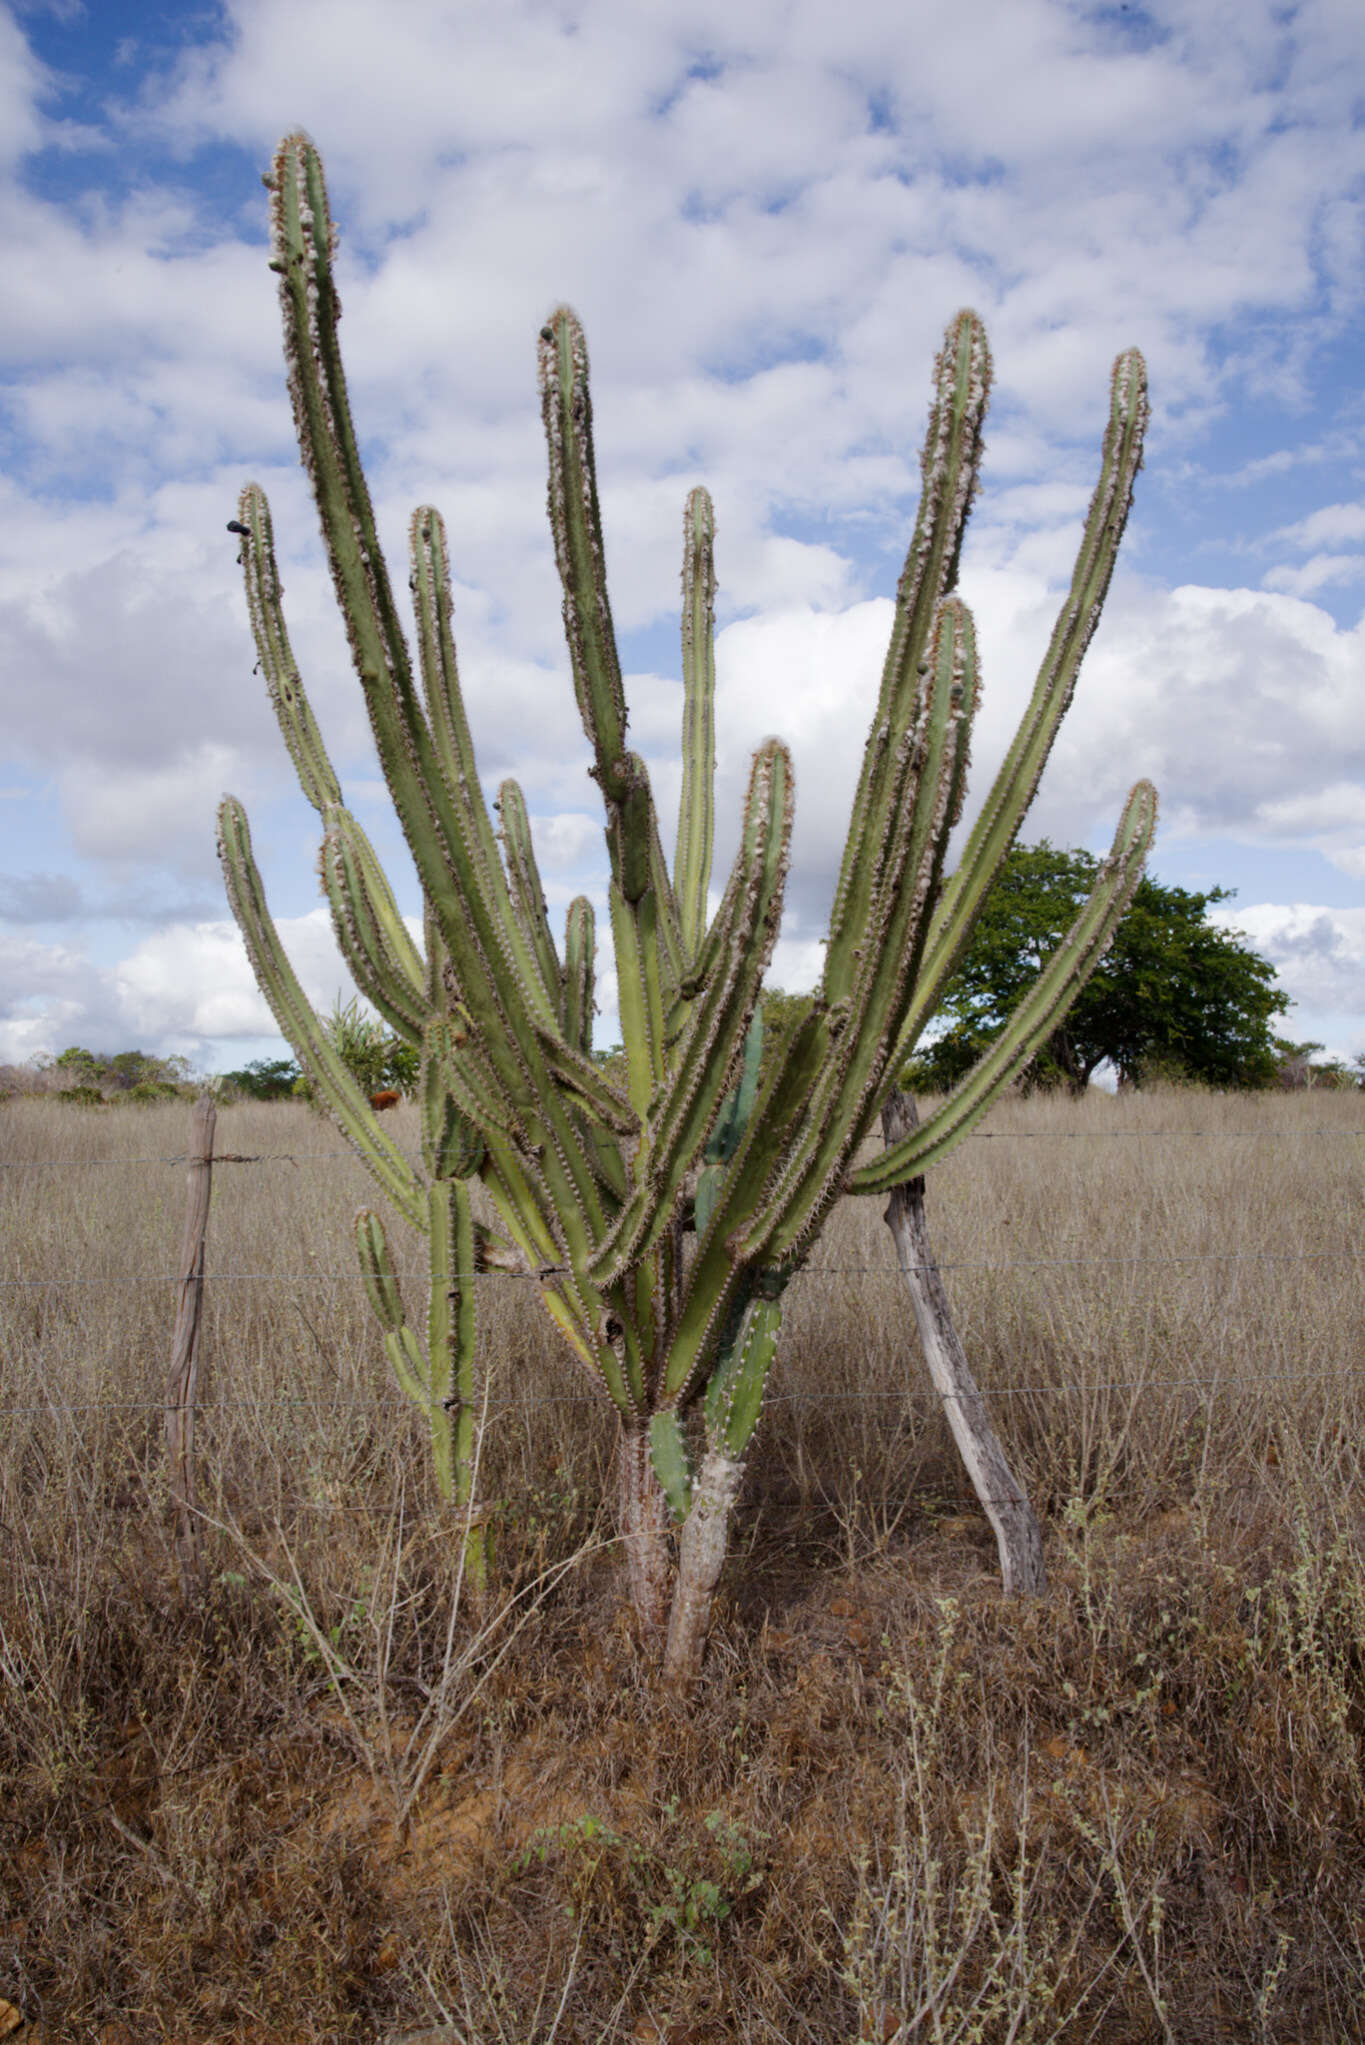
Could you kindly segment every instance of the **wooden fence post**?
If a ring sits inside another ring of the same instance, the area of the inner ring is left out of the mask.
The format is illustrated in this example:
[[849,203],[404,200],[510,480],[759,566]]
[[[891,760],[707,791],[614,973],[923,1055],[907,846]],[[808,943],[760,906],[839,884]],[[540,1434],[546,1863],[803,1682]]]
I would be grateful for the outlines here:
[[[924,1206],[924,1177],[919,1175],[892,1189],[884,1217],[895,1241],[898,1257],[910,1293],[928,1369],[944,1406],[945,1415],[978,1497],[996,1535],[1004,1590],[1010,1594],[1037,1594],[1046,1588],[1041,1529],[1030,1502],[1012,1473],[957,1334],[927,1228]],[[913,1098],[896,1089],[883,1108],[883,1134],[888,1148],[913,1132],[918,1119]]]
[[212,1162],[216,1109],[211,1098],[204,1094],[195,1103],[191,1121],[187,1205],[179,1271],[179,1293],[166,1398],[166,1433],[171,1491],[176,1514],[176,1548],[183,1588],[197,1581],[199,1568],[193,1454],[200,1335],[205,1275],[205,1241],[210,1207]]

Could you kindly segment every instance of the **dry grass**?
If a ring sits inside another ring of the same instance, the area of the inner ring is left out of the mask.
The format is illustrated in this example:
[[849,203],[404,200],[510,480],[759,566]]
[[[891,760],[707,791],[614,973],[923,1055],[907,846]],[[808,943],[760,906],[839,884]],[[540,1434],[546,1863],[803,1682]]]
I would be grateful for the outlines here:
[[224,1111],[217,1148],[297,1159],[216,1168],[200,1444],[208,1588],[186,1605],[176,1585],[159,1434],[171,1288],[183,1209],[183,1165],[133,1162],[184,1148],[185,1109],[90,1111],[25,1099],[0,1109],[0,1356],[0,1996],[26,2014],[25,2040],[365,2040],[427,2035],[470,2041],[876,2041],[1329,2041],[1365,2038],[1365,1866],[1361,1211],[1365,1099],[1341,1094],[1240,1100],[1174,1095],[1011,1104],[930,1183],[930,1215],[967,1349],[1048,1528],[1049,1596],[1010,1606],[996,1593],[991,1542],[924,1389],[907,1306],[874,1202],[843,1213],[791,1299],[783,1357],[740,1516],[703,1690],[685,1711],[655,1685],[621,1608],[602,1497],[613,1438],[520,1283],[482,1280],[490,1397],[483,1488],[498,1503],[498,1594],[483,1615],[469,1608],[415,1419],[394,1397],[350,1257],[349,1219],[369,1185],[328,1128],[291,1106]]

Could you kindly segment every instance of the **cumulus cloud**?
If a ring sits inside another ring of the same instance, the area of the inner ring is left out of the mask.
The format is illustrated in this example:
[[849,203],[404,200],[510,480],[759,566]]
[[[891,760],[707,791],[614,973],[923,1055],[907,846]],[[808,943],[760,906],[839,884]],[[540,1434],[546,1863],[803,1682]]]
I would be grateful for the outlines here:
[[1303,520],[1282,528],[1273,537],[1309,551],[1327,544],[1348,541],[1365,542],[1365,503],[1355,502],[1323,507]]
[[1126,581],[1115,590],[1046,778],[1037,813],[1038,828],[1056,836],[1095,828],[1138,774],[1149,776],[1162,793],[1165,829],[1177,833],[1218,833],[1259,843],[1311,845],[1350,869],[1362,846],[1358,817],[1339,802],[1322,807],[1322,792],[1349,777],[1365,777],[1365,623],[1342,630],[1324,610],[1297,598],[1248,590],[1183,586],[1167,592]]
[[107,1005],[101,976],[79,944],[49,945],[31,937],[0,931],[0,1057],[1,1062],[18,1062],[63,1048],[87,1021],[104,1013]]
[[829,613],[790,609],[726,626],[717,638],[717,872],[722,877],[734,855],[752,753],[767,735],[777,734],[791,747],[795,772],[796,808],[785,929],[796,944],[823,935],[864,747],[873,714],[893,616],[892,602],[883,598]]
[[[0,967],[6,992],[0,999],[0,1061],[16,1062],[57,1052],[76,1039],[103,1050],[129,1047],[184,1051],[196,1057],[210,1050],[231,1057],[233,1044],[275,1037],[276,1024],[256,984],[237,927],[229,919],[168,924],[143,938],[127,956],[112,965],[97,964],[81,944],[57,944],[0,935]],[[348,999],[354,990],[336,948],[327,911],[320,907],[303,916],[277,918],[280,937],[310,1000],[321,1013],[329,1012],[338,996]]]
[[[89,899],[189,904],[212,886],[212,805],[225,784],[269,817],[290,776],[252,656],[227,520],[248,474],[270,489],[295,650],[346,789],[365,808],[374,756],[294,455],[273,298],[247,166],[302,120],[322,145],[342,226],[343,339],[379,522],[400,594],[410,507],[439,503],[450,531],[462,676],[485,782],[524,781],[553,902],[601,881],[597,818],[562,644],[534,383],[534,333],[552,303],[573,301],[590,334],[603,517],[618,628],[675,635],[682,501],[704,479],[719,512],[720,878],[731,852],[750,750],[772,729],[793,742],[799,816],[782,974],[812,978],[890,623],[889,601],[912,514],[928,367],[947,316],[968,301],[988,316],[998,373],[986,484],[962,572],[981,627],[985,683],[973,782],[979,801],[1045,649],[1091,483],[1109,358],[1131,340],[1147,350],[1159,412],[1130,555],[1139,563],[1194,442],[1248,400],[1275,409],[1307,404],[1319,352],[1359,316],[1365,138],[1354,116],[1365,16],[1340,4],[1159,0],[1127,13],[1051,0],[936,0],[914,38],[893,0],[838,13],[814,1],[584,1],[569,15],[527,0],[473,13],[422,0],[381,21],[361,0],[224,0],[167,77],[131,64],[95,137],[62,126],[45,76],[10,14],[0,11],[0,231],[7,253],[8,478],[0,487],[0,656],[13,761],[50,784],[67,843],[111,879]],[[1317,471],[1334,503],[1273,513],[1261,591],[1120,579],[1030,829],[1072,841],[1106,830],[1138,771],[1162,787],[1166,829],[1320,847],[1348,874],[1364,872],[1362,638],[1312,600],[1351,586],[1365,557],[1350,438],[1321,419],[1235,469],[1247,482]],[[46,1013],[87,997],[112,1028],[174,1015],[183,1032],[249,1013],[213,921],[173,920],[196,978],[177,996],[159,980],[170,954],[139,946],[120,981],[53,950]],[[630,682],[633,737],[652,765],[666,834],[676,805],[679,690],[651,639]],[[55,877],[15,882],[7,899],[15,929],[81,919]],[[241,151],[240,206],[195,185],[199,148]],[[20,170],[55,145],[74,169],[59,198]]]
[[597,853],[603,829],[599,820],[579,811],[532,817],[532,828],[539,862],[551,868],[578,868],[591,854]]
[[[137,1033],[213,1039],[248,1038],[274,1034],[274,1022],[256,983],[235,924],[227,920],[174,927],[144,939],[113,971],[113,985],[126,1024]],[[337,953],[328,913],[321,907],[302,917],[278,919],[279,936],[309,997],[320,1011],[328,1012],[340,991],[351,992],[349,978]]]
[[22,874],[0,873],[0,918],[9,923],[24,925],[67,921],[79,914],[85,906],[80,889],[71,877],[64,874],[35,872]]
[[1297,1036],[1307,1027],[1337,1055],[1353,1055],[1365,1046],[1365,908],[1328,908],[1301,903],[1282,905],[1261,903],[1211,912],[1211,920],[1244,935],[1252,947],[1275,966],[1279,979],[1297,1006],[1281,1027]]
[[[1307,598],[1328,587],[1365,583],[1365,503],[1357,501],[1326,506],[1270,535],[1267,544],[1286,546],[1305,552],[1308,558],[1297,566],[1280,564],[1267,571],[1263,579],[1264,587]],[[1340,548],[1355,542],[1361,551],[1343,552]]]
[[[1310,603],[1251,590],[1155,589],[1133,579],[1119,583],[1092,648],[1024,835],[1088,843],[1110,830],[1136,777],[1152,778],[1161,793],[1165,830],[1319,849],[1349,873],[1365,870],[1365,623],[1348,632]],[[877,599],[830,614],[787,612],[737,622],[720,633],[717,646],[720,805],[732,845],[749,753],[771,731],[790,741],[796,762],[797,820],[788,902],[798,931],[822,932],[891,628],[892,604]],[[1042,575],[976,564],[970,540],[961,584],[976,613],[984,684],[965,820],[974,816],[1028,701],[1062,596]]]
[[1302,597],[1311,597],[1328,588],[1365,582],[1365,554],[1338,554],[1325,553],[1313,555],[1299,567],[1281,567],[1268,571],[1263,579],[1266,588]]

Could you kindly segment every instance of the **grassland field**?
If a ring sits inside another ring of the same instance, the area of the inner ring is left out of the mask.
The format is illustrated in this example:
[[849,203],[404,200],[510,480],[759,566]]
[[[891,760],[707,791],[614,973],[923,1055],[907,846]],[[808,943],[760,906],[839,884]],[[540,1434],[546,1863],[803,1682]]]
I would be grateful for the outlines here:
[[[880,1201],[848,1202],[790,1294],[782,1352],[748,1472],[701,1689],[684,1705],[659,1684],[625,1609],[611,1522],[613,1426],[522,1280],[493,1272],[477,1281],[487,1405],[479,1482],[495,1534],[494,1586],[482,1608],[468,1594],[417,1416],[395,1390],[354,1264],[350,1219],[372,1188],[335,1131],[298,1105],[220,1111],[214,1179],[197,1439],[203,1579],[188,1595],[177,1577],[161,1417],[184,1201],[187,1106],[82,1110],[45,1098],[0,1106],[0,2020],[19,2045],[441,2040],[480,2044],[992,2045],[1365,2039],[1365,1095],[1157,1093],[1007,1101],[929,1182],[928,1215],[962,1339],[1014,1465],[1044,1520],[1050,1590],[1038,1601],[1001,1598],[993,1542],[929,1389]],[[395,1229],[418,1306],[422,1246]],[[415,1150],[416,1116],[403,1108],[388,1123]]]

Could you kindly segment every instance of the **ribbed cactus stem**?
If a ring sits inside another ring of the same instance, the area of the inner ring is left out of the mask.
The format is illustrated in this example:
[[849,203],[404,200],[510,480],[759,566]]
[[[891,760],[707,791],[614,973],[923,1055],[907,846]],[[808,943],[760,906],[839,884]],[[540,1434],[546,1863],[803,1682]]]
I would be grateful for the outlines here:
[[[514,906],[512,888],[498,855],[496,836],[482,793],[475,753],[460,686],[452,624],[453,609],[446,532],[439,514],[432,507],[420,507],[410,524],[411,585],[417,622],[420,665],[428,720],[441,782],[467,863],[468,884],[476,887],[499,944],[542,1021],[559,1021],[558,962],[548,969],[527,917]],[[535,866],[527,823],[522,854]]]
[[984,329],[974,312],[962,311],[950,327],[935,367],[935,397],[921,459],[923,487],[916,523],[899,584],[891,640],[852,815],[832,911],[823,985],[828,999],[837,1000],[849,991],[857,960],[864,951],[871,909],[864,868],[868,849],[885,841],[892,827],[897,792],[890,783],[894,761],[919,712],[920,671],[941,598],[954,588],[965,525],[977,484],[991,367]]
[[683,770],[675,862],[675,882],[683,953],[689,963],[694,960],[705,932],[714,829],[715,721],[714,613],[716,584],[714,560],[715,520],[709,492],[700,487],[690,492],[685,510],[682,588],[682,663],[684,690],[682,753]]
[[[669,1055],[670,1070],[645,1102],[649,1148],[648,1168],[637,1173],[637,1186],[590,1266],[598,1282],[613,1283],[628,1265],[648,1253],[670,1220],[682,1182],[709,1138],[743,1054],[743,1045],[779,926],[793,811],[792,776],[786,748],[769,740],[754,758],[740,849],[718,920],[725,931],[715,972],[694,1003],[690,1022]],[[622,1016],[628,1047],[633,1017],[623,1003]]]
[[328,805],[323,811],[326,827],[319,858],[319,872],[331,912],[336,942],[356,984],[396,1034],[415,1046],[420,1044],[428,1007],[423,962],[412,944],[368,842],[354,819],[340,805]]
[[429,1188],[430,1281],[429,1285],[428,1346],[431,1417],[436,1472],[442,1493],[465,1513],[464,1552],[466,1581],[480,1599],[487,1589],[488,1545],[485,1526],[472,1520],[477,1421],[475,1367],[474,1231],[468,1186],[457,1179],[436,1178]]
[[517,781],[508,778],[500,786],[498,802],[503,850],[511,907],[545,990],[553,1023],[562,1029],[564,1005],[563,972],[549,924],[545,898],[523,793]]
[[269,505],[263,491],[255,483],[245,486],[239,498],[237,524],[243,535],[242,557],[248,612],[262,672],[305,796],[318,811],[341,800],[339,786],[306,694],[285,626]]
[[383,1191],[406,1217],[420,1227],[425,1221],[420,1187],[404,1155],[379,1122],[306,997],[276,931],[253,855],[246,817],[239,803],[227,796],[219,810],[219,853],[227,891],[257,982],[269,1002],[282,1034],[289,1040],[328,1111],[369,1168]]
[[564,947],[564,1035],[570,1047],[585,1056],[591,1051],[593,1017],[595,1009],[595,917],[591,901],[581,896],[574,899],[567,912]]
[[595,772],[605,801],[612,807],[625,803],[635,787],[626,740],[627,710],[605,576],[605,558],[594,461],[587,347],[581,324],[570,308],[560,306],[540,333],[539,354],[542,409],[550,463],[549,517],[563,593],[564,620],[580,714],[595,755]]
[[668,1409],[654,1413],[650,1429],[650,1453],[654,1470],[674,1518],[679,1524],[686,1520],[692,1504],[693,1474],[689,1449],[677,1412]]
[[1081,663],[1097,624],[1130,510],[1149,412],[1145,365],[1137,349],[1118,356],[1111,377],[1110,418],[1101,449],[1101,475],[1090,505],[1069,593],[1060,612],[1029,705],[935,911],[922,973],[896,1048],[900,1064],[913,1048],[964,954],[984,898],[1013,843],[1036,790],[1063,717],[1071,701]]

